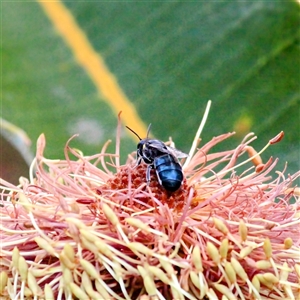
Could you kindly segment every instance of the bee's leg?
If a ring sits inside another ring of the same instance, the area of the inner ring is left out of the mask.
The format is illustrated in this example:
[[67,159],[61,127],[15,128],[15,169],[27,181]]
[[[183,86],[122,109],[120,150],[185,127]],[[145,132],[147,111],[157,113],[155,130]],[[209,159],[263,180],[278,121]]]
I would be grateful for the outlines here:
[[142,162],[142,158],[141,157],[138,157],[137,161],[136,159],[136,163],[133,167],[133,169],[137,168],[140,164]]
[[137,160],[137,166],[141,164],[140,163],[142,162],[142,157],[140,155]]
[[146,173],[146,177],[147,185],[151,184],[150,183],[150,174],[152,167],[152,165],[148,165],[147,168]]

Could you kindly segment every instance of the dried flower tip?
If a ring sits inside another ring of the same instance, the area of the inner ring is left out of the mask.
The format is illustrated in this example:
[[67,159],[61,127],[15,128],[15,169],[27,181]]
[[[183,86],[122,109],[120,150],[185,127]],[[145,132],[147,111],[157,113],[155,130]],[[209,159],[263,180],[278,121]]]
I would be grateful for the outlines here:
[[[257,275],[255,275],[252,279],[252,284],[255,289],[256,289],[257,293],[259,293],[260,289],[260,282]],[[252,290],[252,294],[256,294],[253,292]]]
[[203,272],[202,258],[201,257],[200,248],[197,244],[192,251],[192,256],[191,258],[194,265],[196,269],[196,271],[201,272]]
[[74,214],[78,214],[80,213],[80,209],[78,203],[76,202],[74,202],[70,204],[70,208],[71,212],[76,213]]
[[69,285],[72,281],[73,283],[73,276],[71,271],[67,268],[63,268],[63,277],[64,283],[65,285]]
[[288,195],[291,194],[295,195],[296,196],[300,196],[300,188],[298,187],[294,187],[292,188],[287,188],[284,190],[284,194]]
[[227,275],[229,280],[231,283],[235,283],[236,281],[236,275],[235,271],[232,266],[230,262],[226,262],[225,265],[225,271]]
[[74,283],[72,281],[69,285],[69,287],[73,295],[77,297],[78,299],[83,300],[89,299],[88,295],[78,286]]
[[215,218],[213,218],[214,224],[217,229],[225,235],[227,234],[229,230],[228,229],[224,223],[219,219]]
[[173,297],[171,298],[174,299],[179,300],[183,300],[185,299],[183,295],[175,288],[177,287],[171,286],[171,293]]
[[82,245],[85,249],[89,250],[93,253],[95,254],[98,253],[98,250],[94,243],[88,241],[85,237],[81,236],[80,235]]
[[244,221],[242,220],[240,220],[239,225],[239,234],[241,238],[242,241],[245,242],[247,238],[248,232],[247,226],[246,226]]
[[46,268],[42,269],[32,268],[30,270],[34,277],[42,277],[48,274],[48,270]]
[[254,165],[257,166],[263,163],[261,158],[257,151],[251,146],[246,146],[245,149],[248,153],[249,158],[252,158],[252,160],[251,160]]
[[220,257],[219,252],[215,245],[212,243],[208,241],[207,244],[207,252],[210,257],[216,265],[220,263]]
[[118,218],[114,212],[110,207],[110,206],[105,203],[103,203],[102,208],[103,212],[108,220],[115,226],[116,226],[120,223],[119,222]]
[[101,282],[97,280],[96,282],[95,280],[95,286],[97,290],[102,297],[99,299],[106,299],[104,300],[109,299],[107,300],[111,299],[112,299],[112,298],[107,291],[103,285],[105,284],[102,283],[101,285]]
[[90,297],[90,298],[94,300],[103,299],[110,299],[108,298],[103,298],[103,296],[99,295],[101,294],[92,289],[88,289],[88,291],[86,286],[84,286],[84,288],[86,292]]
[[27,213],[30,213],[32,208],[32,204],[29,200],[28,198],[24,193],[20,192],[19,193],[19,203],[23,206]]
[[67,242],[64,246],[63,252],[71,262],[75,262],[75,252],[73,247],[68,243]]
[[159,259],[160,263],[166,272],[170,277],[175,274],[175,273],[174,269],[172,265],[169,261],[165,260],[165,258],[164,257],[160,257]]
[[131,242],[126,245],[132,250],[132,251],[141,253],[147,255],[152,256],[154,253],[152,249],[150,249],[141,243],[137,242]]
[[24,292],[25,299],[32,298],[33,294],[31,290],[26,286],[25,285]]
[[295,264],[295,266],[294,264],[295,270],[300,281],[300,265],[299,264]]
[[12,286],[12,281],[8,279],[7,282],[7,292],[10,297],[10,299],[14,299],[15,291],[13,284]]
[[272,256],[272,246],[269,238],[268,237],[264,240],[263,249],[267,259],[271,258]]
[[145,288],[149,296],[151,297],[156,295],[156,287],[154,281],[149,272],[147,272],[147,270],[141,266],[137,266],[137,268],[143,279],[144,285]]
[[287,281],[289,273],[292,271],[288,266],[287,262],[284,262],[282,268],[280,272],[279,280],[282,281]]
[[104,255],[110,259],[112,259],[113,255],[113,254],[104,241],[100,239],[98,239],[95,243],[95,245],[100,252]]
[[277,224],[275,222],[269,221],[271,222],[266,223],[264,227],[265,229],[270,230],[276,226]]
[[3,270],[0,274],[0,294],[2,294],[3,293],[5,288],[7,284],[8,278],[7,273],[4,271]]
[[215,289],[219,291],[220,293],[224,295],[230,300],[235,300],[237,299],[228,287],[224,286],[225,285],[215,283],[214,285],[213,285]]
[[257,274],[255,275],[260,282],[262,284],[271,290],[273,289],[274,284],[270,282],[263,276],[265,274]]
[[81,277],[82,283],[82,285],[89,296],[93,299],[100,299],[103,297],[100,294],[93,289],[92,283],[87,273],[85,272],[83,272]]
[[99,273],[92,264],[88,261],[84,259],[80,259],[80,264],[86,273],[94,279],[98,279],[100,275],[99,274]]
[[147,276],[149,275],[148,271],[142,266],[137,266],[138,271],[142,277]]
[[41,294],[41,290],[36,281],[36,279],[32,273],[30,272],[32,271],[28,271],[28,276],[27,280],[28,286],[32,292],[33,294],[33,295],[37,296],[40,292]]
[[206,291],[206,295],[209,299],[210,300],[217,300],[219,299],[216,294],[214,290],[211,288],[210,288]]
[[[283,288],[284,291],[287,297],[286,299],[291,300],[296,300],[295,297],[295,296],[291,288],[292,287],[288,285],[284,285]],[[299,292],[298,291],[297,296],[299,296]]]
[[244,258],[250,254],[253,250],[254,249],[253,246],[248,246],[244,248],[240,251],[240,257],[243,258]]
[[83,229],[87,228],[85,224],[80,220],[75,218],[66,218],[66,221],[73,224],[74,225],[79,229]]
[[284,245],[285,249],[290,249],[293,245],[293,240],[289,237],[284,240]]
[[38,236],[34,238],[34,240],[40,248],[45,250],[48,253],[53,256],[56,256],[57,258],[58,255],[54,249],[49,243],[49,242],[42,238]]
[[300,196],[300,188],[299,187],[295,187],[297,188],[294,188],[294,193],[296,196]]
[[199,275],[195,272],[194,271],[190,271],[189,276],[190,274],[190,278],[194,286],[198,288],[200,290],[204,287],[201,287]]
[[27,279],[28,269],[28,265],[25,259],[23,258],[25,257],[20,256],[18,262],[18,270],[20,274],[22,281],[26,281]]
[[148,269],[150,273],[152,273],[153,276],[158,278],[158,279],[164,283],[169,285],[170,284],[170,280],[164,272],[159,268],[155,266],[149,266]]
[[50,285],[49,284],[45,284],[44,289],[44,293],[45,299],[50,300],[54,300],[55,298],[54,299],[54,294],[52,289]]
[[258,260],[260,261],[256,261],[255,265],[257,269],[263,270],[266,269],[270,268],[272,265],[270,261],[268,260]]
[[125,221],[130,225],[139,229],[143,230],[150,233],[151,229],[148,225],[149,224],[144,223],[144,222],[137,218],[129,217],[131,218],[126,218]]
[[13,268],[14,266],[17,270],[18,268],[18,263],[20,255],[19,250],[19,249],[15,246],[12,253],[12,262]]
[[115,277],[117,281],[118,279],[118,281],[122,279],[124,273],[124,269],[121,266],[117,261],[114,261],[113,264],[113,269],[115,273]]
[[222,259],[226,259],[227,257],[229,246],[229,242],[227,238],[225,239],[223,239],[219,248],[219,252]]
[[256,166],[255,171],[256,173],[260,173],[263,169],[264,171],[265,165],[265,164],[260,164]]
[[86,228],[87,229],[81,229],[79,230],[82,236],[88,241],[92,243],[94,243],[100,239],[94,234],[93,233],[90,229]]
[[279,279],[272,273],[268,272],[262,275],[264,279],[268,282],[272,284],[275,284],[279,282]]
[[247,281],[248,277],[244,269],[237,259],[236,259],[233,257],[231,257],[231,262],[232,266],[236,273],[243,281]]
[[64,252],[63,250],[63,252],[59,254],[59,259],[62,264],[67,268],[69,269],[73,269],[77,266],[72,262],[71,262],[67,255]]
[[284,136],[284,132],[282,131],[273,138],[269,141],[269,143],[270,145],[280,142]]

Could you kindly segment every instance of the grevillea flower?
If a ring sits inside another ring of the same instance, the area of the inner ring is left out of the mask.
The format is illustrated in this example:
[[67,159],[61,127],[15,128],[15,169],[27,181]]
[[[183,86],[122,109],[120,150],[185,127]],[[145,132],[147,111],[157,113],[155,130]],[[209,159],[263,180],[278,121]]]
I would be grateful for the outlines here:
[[[173,193],[166,192],[158,182],[155,172],[151,173],[151,182],[147,186],[145,177],[146,167],[143,163],[136,168],[134,155],[129,155],[126,165],[119,164],[120,122],[118,128],[116,154],[107,154],[105,144],[101,153],[88,157],[70,147],[68,142],[65,148],[65,160],[50,160],[44,157],[45,138],[42,134],[38,140],[35,162],[36,174],[32,170],[29,179],[21,178],[19,187],[1,180],[2,192],[0,206],[1,227],[0,292],[2,299],[205,299],[299,299],[300,257],[300,211],[299,188],[292,186],[300,172],[288,176],[279,170],[273,179],[269,173],[275,169],[277,160],[271,159],[263,165],[259,156],[250,145],[255,137],[250,133],[235,149],[213,153],[213,146],[230,137],[231,133],[216,137],[193,153],[198,141],[197,135],[190,155],[183,165],[184,181],[180,189]],[[248,163],[249,169],[239,173],[238,159]],[[267,144],[271,144],[282,138],[281,134]],[[252,159],[244,159],[248,152]]]

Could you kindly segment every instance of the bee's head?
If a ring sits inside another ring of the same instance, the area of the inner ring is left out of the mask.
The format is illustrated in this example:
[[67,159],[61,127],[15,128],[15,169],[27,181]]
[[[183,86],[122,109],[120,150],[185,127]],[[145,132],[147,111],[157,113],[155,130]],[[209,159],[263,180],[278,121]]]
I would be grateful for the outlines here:
[[142,160],[147,164],[151,164],[153,163],[153,159],[150,154],[149,151],[148,140],[150,139],[146,138],[141,140],[140,141],[137,145],[137,156],[138,160],[144,159]]
[[151,123],[148,127],[147,133],[147,137],[145,139],[141,139],[139,135],[137,133],[127,126],[125,127],[128,129],[137,136],[140,140],[140,141],[137,145],[137,157],[138,163],[140,163],[142,159],[146,164],[151,164],[153,163],[153,159],[149,153],[148,144],[149,138],[148,140],[149,132],[151,127]]

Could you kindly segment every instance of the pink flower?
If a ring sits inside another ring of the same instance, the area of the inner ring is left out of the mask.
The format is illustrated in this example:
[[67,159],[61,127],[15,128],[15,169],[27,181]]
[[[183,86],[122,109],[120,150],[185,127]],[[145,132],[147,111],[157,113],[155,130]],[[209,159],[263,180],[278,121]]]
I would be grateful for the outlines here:
[[[195,152],[183,166],[185,179],[180,189],[173,193],[166,192],[159,184],[155,172],[151,173],[151,183],[147,186],[145,176],[146,166],[142,164],[136,168],[133,155],[124,166],[119,166],[119,148],[115,154],[107,154],[105,145],[101,153],[88,157],[66,145],[65,150],[66,160],[49,160],[44,157],[45,139],[43,135],[38,139],[36,161],[36,174],[32,171],[29,179],[21,178],[19,187],[2,180],[1,209],[1,253],[0,296],[12,299],[127,299],[299,299],[300,257],[300,210],[299,189],[292,184],[300,175],[300,171],[291,176],[277,170],[275,179],[270,176],[270,172],[275,169],[277,160],[271,159],[264,165],[250,144],[254,138],[251,133],[234,149],[214,153],[211,148],[233,134],[225,134],[213,139]],[[240,172],[236,161],[244,157],[247,151],[254,161],[247,171]],[[117,142],[118,148],[120,141],[118,134]]]

